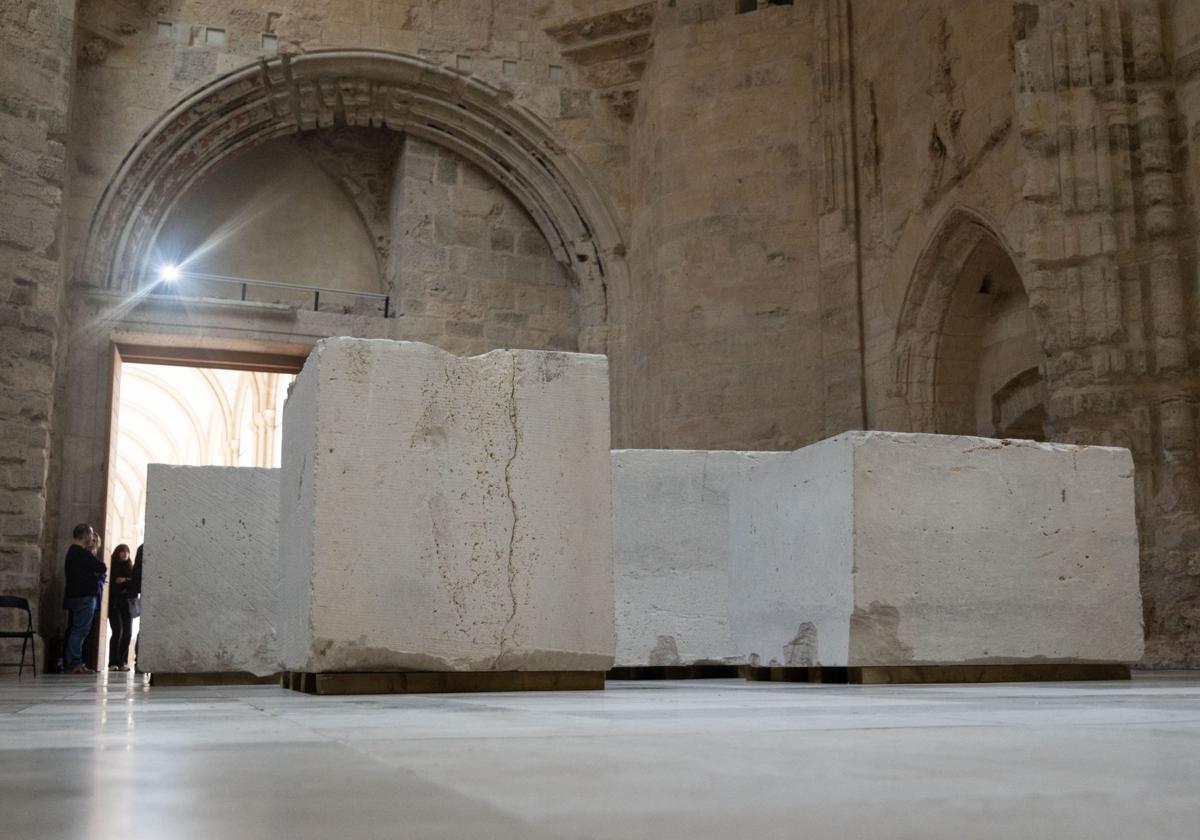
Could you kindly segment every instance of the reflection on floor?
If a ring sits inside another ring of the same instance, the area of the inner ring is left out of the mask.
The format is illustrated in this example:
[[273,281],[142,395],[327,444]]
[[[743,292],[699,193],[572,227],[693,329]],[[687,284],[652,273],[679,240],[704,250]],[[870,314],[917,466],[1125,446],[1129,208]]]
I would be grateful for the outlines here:
[[149,689],[131,676],[97,677],[0,678],[0,834],[8,840],[348,838],[544,839],[553,838],[979,838],[1190,838],[1200,836],[1200,674],[1142,676],[1129,683],[892,687],[778,685],[735,681],[611,683],[608,691],[572,694],[465,695],[317,698],[270,688]]

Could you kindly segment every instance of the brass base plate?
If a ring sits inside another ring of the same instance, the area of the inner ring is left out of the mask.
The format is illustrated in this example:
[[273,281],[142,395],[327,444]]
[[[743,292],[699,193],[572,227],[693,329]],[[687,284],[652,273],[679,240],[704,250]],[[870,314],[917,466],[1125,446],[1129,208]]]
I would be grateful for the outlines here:
[[284,688],[316,695],[397,694],[500,692],[545,691],[587,691],[604,689],[604,671],[499,671],[495,672],[338,672],[332,673],[286,672],[280,675],[280,683]]
[[741,677],[751,681],[802,682],[828,684],[859,684],[864,685],[897,684],[1103,681],[1130,680],[1131,666],[1114,663],[1026,663],[1022,664],[919,666],[804,667],[741,667]]
[[279,674],[260,676],[247,672],[202,672],[188,673],[154,672],[150,673],[150,686],[155,687],[191,687],[240,685],[279,684]]
[[625,680],[679,680],[735,678],[740,677],[740,665],[701,664],[686,666],[631,666],[615,667],[607,672],[607,679],[616,681]]

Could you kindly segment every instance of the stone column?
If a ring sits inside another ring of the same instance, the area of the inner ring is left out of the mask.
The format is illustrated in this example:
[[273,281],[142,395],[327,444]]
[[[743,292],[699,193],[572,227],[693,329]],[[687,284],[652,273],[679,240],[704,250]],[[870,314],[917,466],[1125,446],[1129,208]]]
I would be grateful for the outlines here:
[[[66,144],[73,61],[75,3],[71,0],[30,0],[19,4],[6,4],[0,14],[0,377],[0,593],[27,597],[38,611],[39,575],[43,545],[50,541],[44,532],[62,283],[62,239]],[[45,626],[39,614],[34,621]]]
[[823,395],[826,436],[866,426],[862,334],[862,286],[857,143],[850,0],[822,0],[814,5],[816,52],[814,62],[815,102],[818,108],[820,169],[818,214],[820,239],[818,257]]

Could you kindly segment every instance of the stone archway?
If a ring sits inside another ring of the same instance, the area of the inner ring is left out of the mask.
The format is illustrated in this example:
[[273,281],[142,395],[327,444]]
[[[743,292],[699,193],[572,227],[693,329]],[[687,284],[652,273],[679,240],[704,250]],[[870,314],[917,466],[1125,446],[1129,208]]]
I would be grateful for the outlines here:
[[380,127],[408,133],[448,148],[481,167],[512,194],[538,226],[557,259],[568,267],[580,286],[580,349],[605,349],[609,287],[625,284],[624,244],[609,208],[580,165],[537,116],[511,101],[511,94],[474,78],[408,55],[372,50],[331,50],[261,61],[221,77],[180,102],[149,129],[128,154],[105,191],[91,225],[78,268],[80,280],[90,285],[133,291],[145,282],[156,235],[176,201],[203,175],[232,154],[275,137],[343,125]]
[[903,398],[907,412],[907,427],[917,431],[994,436],[1044,437],[1045,399],[1043,330],[1027,294],[1025,283],[1011,251],[982,215],[957,207],[946,216],[917,262],[897,328],[891,396]]

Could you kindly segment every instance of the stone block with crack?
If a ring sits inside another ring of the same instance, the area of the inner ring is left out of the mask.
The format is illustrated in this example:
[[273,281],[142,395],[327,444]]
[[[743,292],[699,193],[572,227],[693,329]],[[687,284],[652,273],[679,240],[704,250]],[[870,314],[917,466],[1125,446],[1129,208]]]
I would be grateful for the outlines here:
[[613,662],[613,613],[607,361],[603,357],[555,352],[497,351],[464,359],[420,343],[336,338],[318,343],[293,387],[284,414],[280,550],[284,565],[281,642],[286,670],[315,672],[370,671],[606,670]]
[[793,667],[1136,662],[1144,652],[1132,459],[1128,450],[942,435],[849,432],[759,465],[731,491],[731,572],[733,634],[738,651],[753,665]]

